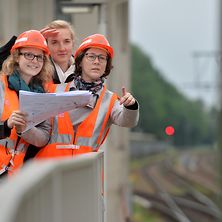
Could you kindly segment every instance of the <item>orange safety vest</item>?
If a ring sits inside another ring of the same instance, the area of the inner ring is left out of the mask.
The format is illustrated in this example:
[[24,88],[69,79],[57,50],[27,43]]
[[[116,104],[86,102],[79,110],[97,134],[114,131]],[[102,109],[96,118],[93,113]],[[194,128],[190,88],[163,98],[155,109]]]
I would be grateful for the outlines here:
[[[95,107],[82,123],[77,126],[78,127],[73,127],[70,117],[68,112],[65,112],[55,117],[54,117],[53,121],[51,138],[48,144],[44,147],[40,149],[35,158],[46,158],[68,156],[72,156],[89,152],[97,151],[104,141],[109,131],[110,126],[108,124],[109,117],[114,104],[117,99],[117,95],[107,90],[105,85],[98,99]],[[66,84],[51,85],[51,89],[50,92],[54,92],[69,91],[69,83],[64,83]]]
[[[26,142],[21,138],[19,139],[16,133],[16,131],[14,127],[11,131],[11,135],[9,137],[0,140],[0,175],[6,171],[11,175],[14,171],[19,169],[23,164],[23,161],[29,144]],[[8,88],[8,84],[7,77],[5,76],[1,76],[0,83],[0,119],[3,122],[8,119],[13,111],[19,109],[19,102],[18,97],[15,91]]]

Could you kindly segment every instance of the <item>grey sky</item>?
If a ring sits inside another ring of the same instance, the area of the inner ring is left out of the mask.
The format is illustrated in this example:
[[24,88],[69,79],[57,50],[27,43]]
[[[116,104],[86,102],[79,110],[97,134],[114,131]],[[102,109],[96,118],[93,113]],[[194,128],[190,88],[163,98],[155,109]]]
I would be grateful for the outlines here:
[[218,64],[213,57],[207,58],[204,55],[195,60],[192,53],[203,51],[205,52],[218,50],[218,32],[219,28],[218,21],[218,5],[219,0],[130,0],[130,40],[138,45],[151,57],[154,64],[164,75],[166,79],[174,84],[180,90],[191,98],[201,97],[209,104],[215,103],[214,97],[216,97],[216,88],[204,89],[203,88],[198,90],[193,87],[197,79],[202,82],[206,82],[212,85],[216,83],[216,76]]

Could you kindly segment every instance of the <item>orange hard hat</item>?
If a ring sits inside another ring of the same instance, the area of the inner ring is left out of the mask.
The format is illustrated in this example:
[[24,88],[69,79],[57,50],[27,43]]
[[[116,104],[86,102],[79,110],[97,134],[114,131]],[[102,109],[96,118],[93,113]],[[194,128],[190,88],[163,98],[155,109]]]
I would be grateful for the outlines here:
[[23,47],[29,47],[38,48],[42,50],[47,54],[49,54],[49,52],[46,41],[44,37],[40,32],[41,31],[35,30],[28,30],[30,31],[26,31],[19,35],[15,42],[15,43],[12,48],[11,51],[12,52],[16,49]]
[[93,47],[98,48],[104,49],[105,50],[109,53],[111,58],[113,58],[113,53],[114,55],[113,49],[110,45],[108,41],[105,37],[104,35],[98,34],[93,34],[95,35],[91,35],[84,39],[77,50],[76,51],[74,55],[75,59],[79,54],[79,53],[83,51],[85,49]]

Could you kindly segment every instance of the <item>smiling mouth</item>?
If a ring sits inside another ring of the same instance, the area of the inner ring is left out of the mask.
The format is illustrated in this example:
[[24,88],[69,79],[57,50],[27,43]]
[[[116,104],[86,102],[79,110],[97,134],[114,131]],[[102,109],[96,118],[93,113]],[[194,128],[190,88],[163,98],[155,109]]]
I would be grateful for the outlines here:
[[32,65],[27,65],[28,68],[34,69],[38,69],[40,67]]

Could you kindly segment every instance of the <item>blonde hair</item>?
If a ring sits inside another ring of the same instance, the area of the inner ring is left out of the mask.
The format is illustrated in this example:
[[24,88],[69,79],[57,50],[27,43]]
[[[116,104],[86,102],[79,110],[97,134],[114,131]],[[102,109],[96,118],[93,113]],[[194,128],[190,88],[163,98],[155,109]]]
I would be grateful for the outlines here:
[[71,34],[71,38],[73,41],[74,44],[75,42],[76,37],[74,29],[70,23],[64,20],[55,20],[53,21],[46,26],[47,28],[56,29],[67,29],[69,30]]
[[[53,72],[54,74],[54,68],[52,65],[48,55],[44,54],[45,58],[43,64],[43,66],[40,72],[35,76],[33,76],[32,80],[35,82],[41,83],[43,85],[48,82],[52,80]],[[19,48],[12,52],[10,56],[4,61],[2,68],[1,75],[6,75],[8,76],[12,74],[16,68],[19,72],[19,63],[17,62],[19,57],[19,53],[21,48]]]

